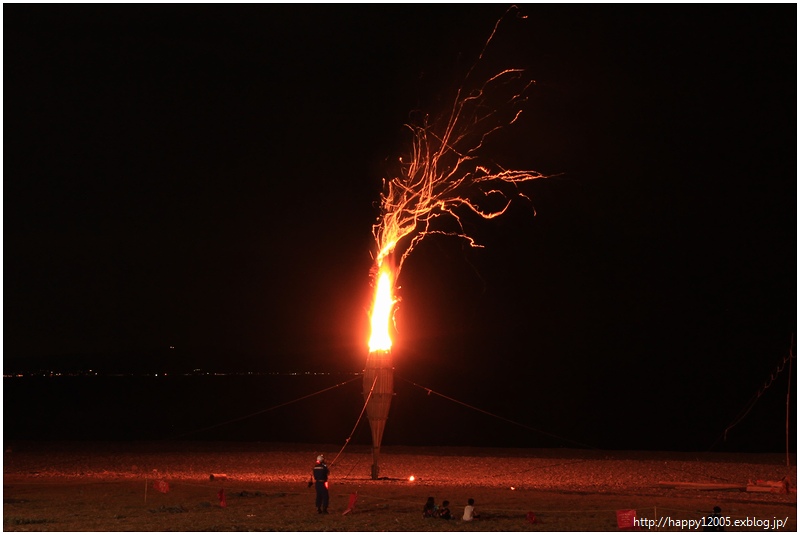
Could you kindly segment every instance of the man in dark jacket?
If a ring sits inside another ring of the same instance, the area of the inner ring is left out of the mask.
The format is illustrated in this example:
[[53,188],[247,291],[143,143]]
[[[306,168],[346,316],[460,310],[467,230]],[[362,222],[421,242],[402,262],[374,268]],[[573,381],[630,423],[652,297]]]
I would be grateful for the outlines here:
[[329,470],[327,466],[323,455],[319,455],[317,458],[316,463],[313,469],[312,474],[316,492],[316,505],[318,513],[323,514],[328,514],[329,497],[328,486],[328,480]]

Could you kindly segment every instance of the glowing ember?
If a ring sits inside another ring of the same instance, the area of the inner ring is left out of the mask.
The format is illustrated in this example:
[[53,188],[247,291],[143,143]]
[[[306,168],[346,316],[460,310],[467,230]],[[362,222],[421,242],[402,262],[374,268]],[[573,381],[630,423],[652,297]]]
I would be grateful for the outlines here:
[[382,266],[376,276],[377,280],[375,293],[371,316],[371,334],[369,342],[369,349],[371,353],[380,350],[387,351],[391,348],[392,342],[389,331],[389,327],[392,311],[395,300],[392,293],[393,284],[392,275],[388,266]]
[[415,480],[415,476],[413,475],[412,475],[409,477],[409,481],[412,482]]

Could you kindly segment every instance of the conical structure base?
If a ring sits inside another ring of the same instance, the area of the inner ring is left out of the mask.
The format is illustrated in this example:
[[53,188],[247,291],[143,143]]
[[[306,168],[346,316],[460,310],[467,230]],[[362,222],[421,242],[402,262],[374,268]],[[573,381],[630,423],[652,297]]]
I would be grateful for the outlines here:
[[369,354],[364,372],[363,385],[363,393],[365,400],[368,400],[366,409],[372,434],[372,445],[373,463],[371,469],[371,479],[379,479],[379,459],[381,442],[393,394],[393,371],[391,355],[391,351],[376,351]]

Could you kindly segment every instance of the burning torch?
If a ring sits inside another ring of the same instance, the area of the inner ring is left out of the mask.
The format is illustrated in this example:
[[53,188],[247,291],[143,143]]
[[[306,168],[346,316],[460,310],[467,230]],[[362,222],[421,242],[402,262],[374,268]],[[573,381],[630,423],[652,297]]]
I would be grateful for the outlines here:
[[375,293],[370,317],[371,325],[371,334],[369,344],[369,353],[364,371],[363,384],[367,414],[372,434],[372,449],[373,463],[371,469],[371,479],[378,479],[380,446],[393,394],[393,372],[391,346],[392,342],[389,332],[392,310],[396,300],[393,296],[393,275],[390,261],[379,264],[375,277]]
[[[517,189],[519,184],[546,177],[537,171],[511,169],[494,163],[494,154],[487,154],[485,140],[518,120],[534,81],[517,68],[502,68],[488,79],[475,79],[474,66],[484,58],[482,52],[467,73],[463,85],[457,89],[454,100],[438,120],[430,120],[426,114],[416,123],[407,125],[412,133],[410,154],[400,159],[396,176],[385,181],[381,199],[381,214],[373,229],[377,252],[373,268],[375,293],[370,318],[372,328],[363,385],[366,408],[372,432],[373,448],[372,479],[378,479],[378,455],[393,392],[392,342],[389,329],[395,303],[394,288],[404,261],[419,242],[431,234],[459,237],[472,247],[481,247],[464,229],[461,216],[468,212],[487,220],[503,215],[514,197],[529,198]],[[511,6],[496,24],[484,46],[485,52],[505,16],[515,12],[518,19],[524,19],[516,6]],[[450,218],[456,227],[446,228],[433,224],[439,218]],[[404,239],[402,246],[396,251],[397,244]]]

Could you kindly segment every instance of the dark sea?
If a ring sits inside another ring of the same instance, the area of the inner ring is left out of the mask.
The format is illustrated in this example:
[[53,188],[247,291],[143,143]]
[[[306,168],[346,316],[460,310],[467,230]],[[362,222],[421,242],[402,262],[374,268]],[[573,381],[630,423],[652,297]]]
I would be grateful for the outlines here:
[[[211,440],[343,443],[349,438],[355,443],[369,444],[371,439],[366,415],[360,417],[364,405],[361,374],[225,375],[72,376],[6,377],[3,382],[5,439],[44,440]],[[485,444],[503,442],[493,434],[481,440],[470,422],[474,412],[439,398],[431,397],[419,388],[397,381],[384,441],[406,445]]]
[[[371,440],[367,415],[361,416],[364,403],[360,373],[328,373],[324,374],[183,375],[51,376],[4,377],[3,384],[4,416],[3,425],[4,441],[27,440],[143,441],[170,440],[276,442],[369,445]],[[595,413],[544,405],[538,400],[533,411],[510,392],[505,397],[501,389],[482,397],[473,385],[454,386],[444,394],[396,376],[393,398],[383,440],[383,445],[504,447],[513,448],[589,448],[619,450],[707,451],[720,429],[702,429],[702,424],[682,426],[659,419],[627,418],[624,412],[599,421]],[[764,404],[750,421],[744,421],[728,441],[716,444],[715,451],[785,452],[784,418],[780,403]],[[795,452],[796,444],[794,435],[789,448]]]

